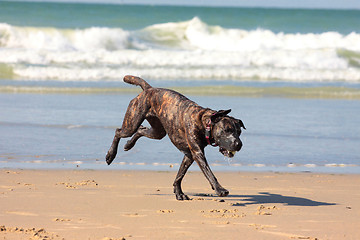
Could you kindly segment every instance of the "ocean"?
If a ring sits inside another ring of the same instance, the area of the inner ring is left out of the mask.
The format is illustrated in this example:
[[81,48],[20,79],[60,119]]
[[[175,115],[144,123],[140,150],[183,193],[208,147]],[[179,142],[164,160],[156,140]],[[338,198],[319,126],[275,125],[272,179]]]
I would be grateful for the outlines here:
[[[62,168],[176,170],[182,159],[181,153],[166,139],[159,141],[141,139],[131,152],[119,152],[112,166],[106,166],[104,158],[112,140],[115,128],[120,127],[129,101],[139,93],[140,89],[123,83],[122,77],[129,74],[140,76],[154,86],[173,88],[205,107],[216,109],[232,109],[232,116],[242,119],[247,129],[242,136],[244,147],[233,159],[225,159],[216,148],[207,147],[205,152],[213,170],[234,171],[304,171],[350,173],[360,173],[360,56],[360,10],[334,10],[198,7],[26,2],[0,1],[0,168]],[[198,170],[196,165],[191,169]]]

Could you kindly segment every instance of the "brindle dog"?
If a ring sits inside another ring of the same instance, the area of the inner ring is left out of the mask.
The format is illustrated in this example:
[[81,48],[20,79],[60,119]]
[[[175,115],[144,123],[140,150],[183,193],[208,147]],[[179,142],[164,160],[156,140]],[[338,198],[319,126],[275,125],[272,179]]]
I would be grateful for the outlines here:
[[[233,157],[236,151],[240,151],[242,144],[240,139],[241,129],[245,127],[242,121],[226,115],[232,110],[225,110],[215,111],[208,108],[203,108],[179,93],[171,90],[151,87],[146,81],[138,77],[132,76],[124,76],[124,82],[139,86],[144,90],[138,96],[131,101],[129,105],[123,121],[122,128],[116,130],[112,144],[106,156],[106,162],[110,165],[116,156],[119,142],[121,138],[133,137],[124,145],[124,150],[127,151],[131,149],[139,138],[143,136],[153,139],[162,139],[167,134],[172,142],[180,151],[184,153],[184,157],[173,185],[175,194],[177,200],[189,200],[189,197],[183,193],[181,186],[182,179],[193,162],[196,161],[201,170],[218,196],[227,196],[230,192],[221,186],[210,169],[204,154],[204,148],[208,145],[219,146],[219,150],[224,156]],[[146,119],[152,127],[150,128],[144,127],[140,124]]]

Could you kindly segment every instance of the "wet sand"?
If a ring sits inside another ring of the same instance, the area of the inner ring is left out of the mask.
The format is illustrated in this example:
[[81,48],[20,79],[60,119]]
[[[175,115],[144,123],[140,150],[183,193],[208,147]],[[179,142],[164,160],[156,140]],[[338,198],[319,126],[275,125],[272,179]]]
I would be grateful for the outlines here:
[[0,169],[0,239],[218,239],[360,239],[360,175],[340,175],[305,173],[273,173],[219,172],[215,173],[221,184],[230,191],[230,196],[221,198],[216,197],[201,172],[190,172],[184,177],[183,190],[193,200],[189,201],[177,201],[173,193],[172,184],[177,172],[134,171],[68,170],[12,170]]

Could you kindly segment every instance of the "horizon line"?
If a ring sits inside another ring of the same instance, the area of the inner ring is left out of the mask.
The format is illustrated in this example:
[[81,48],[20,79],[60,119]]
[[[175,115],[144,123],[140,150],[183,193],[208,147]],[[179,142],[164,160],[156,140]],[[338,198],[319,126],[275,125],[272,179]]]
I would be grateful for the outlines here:
[[116,5],[139,6],[143,6],[178,7],[197,7],[220,8],[238,8],[261,9],[268,9],[291,10],[333,10],[348,11],[350,10],[355,11],[359,11],[360,7],[345,7],[341,8],[335,7],[309,7],[303,6],[299,7],[295,6],[281,6],[273,5],[275,6],[247,5],[239,5],[225,4],[221,5],[215,4],[208,5],[202,4],[191,4],[167,3],[169,4],[161,3],[143,3],[139,2],[135,3],[124,2],[126,1],[117,2],[109,0],[105,1],[89,0],[4,0],[0,2],[8,2],[12,3],[16,2],[33,3],[52,3],[77,4],[112,5]]

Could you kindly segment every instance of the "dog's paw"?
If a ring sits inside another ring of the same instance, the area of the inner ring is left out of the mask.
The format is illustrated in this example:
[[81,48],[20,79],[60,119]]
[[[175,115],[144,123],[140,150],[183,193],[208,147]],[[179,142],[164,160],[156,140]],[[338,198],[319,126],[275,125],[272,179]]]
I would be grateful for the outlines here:
[[180,201],[187,200],[191,200],[188,196],[184,194],[180,186],[181,185],[174,185],[174,193],[176,197],[176,199]]
[[180,201],[187,200],[191,200],[188,196],[182,193],[183,194],[176,194],[176,199]]
[[134,147],[135,143],[133,141],[129,140],[129,142],[128,140],[124,147],[124,151],[128,151]]
[[106,162],[109,166],[115,158],[116,154],[115,152],[115,154],[110,150],[109,150],[106,156]]
[[216,194],[220,197],[224,197],[228,196],[229,192],[229,191],[224,188],[220,188],[216,190]]

